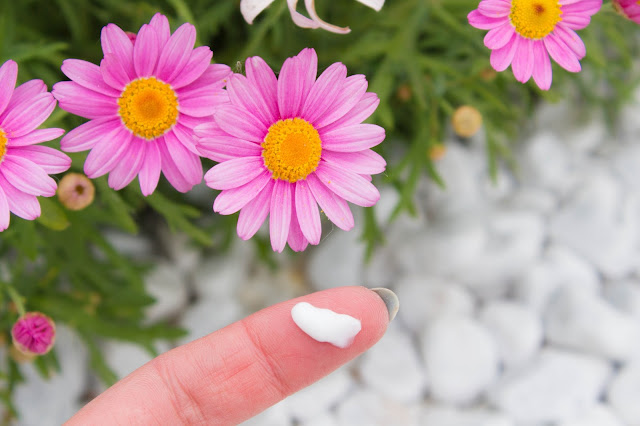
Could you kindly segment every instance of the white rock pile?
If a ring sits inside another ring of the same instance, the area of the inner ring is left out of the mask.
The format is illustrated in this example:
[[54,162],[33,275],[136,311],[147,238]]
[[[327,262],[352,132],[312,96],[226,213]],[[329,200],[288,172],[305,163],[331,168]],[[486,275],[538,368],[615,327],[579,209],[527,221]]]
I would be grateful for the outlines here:
[[[149,289],[159,302],[149,312],[149,319],[175,318],[191,332],[184,342],[197,338],[270,304],[316,290],[352,284],[389,287],[397,293],[402,304],[398,315],[381,341],[367,353],[321,381],[299,392],[249,421],[245,425],[364,426],[388,425],[467,426],[640,426],[640,124],[640,101],[625,110],[615,136],[608,135],[603,120],[596,116],[586,119],[575,116],[570,105],[544,106],[536,117],[533,133],[517,148],[518,171],[502,170],[495,185],[488,177],[484,147],[480,140],[449,142],[446,155],[436,166],[448,185],[445,192],[425,178],[416,195],[417,217],[402,216],[388,224],[397,196],[394,190],[385,187],[376,213],[385,226],[387,244],[378,248],[369,263],[364,265],[365,249],[359,239],[360,229],[346,233],[327,224],[321,244],[298,256],[282,256],[276,273],[258,261],[251,244],[238,241],[226,257],[195,255],[180,239],[168,237],[170,259],[165,258],[148,280]],[[58,424],[81,403],[78,376],[89,389],[94,382],[87,373],[87,354],[65,349],[60,354],[63,375],[45,386],[35,378],[17,388],[17,401],[25,425]],[[120,374],[128,373],[149,358],[134,350],[109,344],[104,348],[108,359]],[[52,409],[50,415],[32,419],[28,411],[34,397]],[[134,241],[128,248],[143,251],[147,245]]]

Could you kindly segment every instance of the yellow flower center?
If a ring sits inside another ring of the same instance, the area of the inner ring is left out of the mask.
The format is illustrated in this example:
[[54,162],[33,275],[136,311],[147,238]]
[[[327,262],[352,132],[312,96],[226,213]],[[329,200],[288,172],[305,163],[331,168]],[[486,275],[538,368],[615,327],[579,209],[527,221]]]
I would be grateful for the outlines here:
[[262,145],[263,150],[262,155],[266,166],[272,173],[272,178],[286,180],[292,183],[304,179],[318,167],[322,150],[320,137],[316,129],[309,123],[303,119],[293,118],[294,119],[279,120],[270,127]]
[[510,20],[518,33],[525,38],[534,39],[541,39],[545,37],[554,30],[555,26],[561,19],[562,12],[560,4],[558,0],[512,0],[510,16]]
[[0,131],[0,162],[1,164],[7,151],[8,137],[7,139],[6,134],[1,128]]
[[178,103],[177,96],[169,84],[160,81],[153,77],[148,78],[141,78],[131,81],[125,88],[118,100],[119,109],[118,113],[126,127],[139,137],[149,140],[156,138],[162,135],[176,123],[178,114]]

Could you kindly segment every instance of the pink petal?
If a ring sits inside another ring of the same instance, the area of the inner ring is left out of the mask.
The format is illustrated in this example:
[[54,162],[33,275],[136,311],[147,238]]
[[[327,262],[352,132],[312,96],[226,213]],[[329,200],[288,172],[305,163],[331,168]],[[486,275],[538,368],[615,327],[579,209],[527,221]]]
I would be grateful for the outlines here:
[[33,162],[25,158],[6,155],[3,162],[1,171],[6,179],[17,189],[30,195],[45,196],[49,197],[55,195],[57,185],[55,181],[40,167]]
[[317,57],[315,50],[306,48],[302,50],[298,55],[292,58],[288,58],[283,65],[278,79],[277,94],[280,118],[284,119],[291,118],[298,116],[305,101],[309,91],[315,80],[317,69]]
[[248,203],[256,197],[269,182],[271,179],[271,173],[265,170],[264,172],[254,179],[242,186],[235,188],[222,191],[216,198],[213,205],[213,210],[220,214],[227,215],[232,214],[240,210]]
[[73,129],[64,136],[61,141],[61,150],[69,152],[81,152],[92,148],[100,141],[106,138],[110,138],[112,134],[114,134],[124,127],[118,118],[105,117],[89,121]]
[[292,198],[292,183],[282,180],[276,180],[272,192],[270,208],[270,236],[272,249],[277,252],[281,253],[286,244],[291,220]]
[[290,14],[293,21],[296,25],[302,28],[310,28],[314,29],[319,27],[319,24],[313,20],[308,18],[296,11],[297,1],[299,0],[287,0],[287,2]]
[[147,77],[153,75],[159,57],[161,46],[159,43],[157,32],[152,26],[146,24],[142,26],[137,35],[133,50],[133,60],[136,73],[138,77]]
[[375,205],[379,199],[380,195],[376,187],[361,176],[353,172],[337,167],[330,163],[321,161],[315,173],[318,178],[323,184],[337,195],[345,200],[360,206],[367,207]]
[[17,79],[18,66],[16,62],[12,60],[7,60],[0,68],[0,113],[4,112],[4,111],[12,97],[15,87]]
[[372,124],[358,124],[352,126],[339,128],[325,132],[321,130],[320,134],[323,149],[340,152],[352,152],[365,150],[377,145],[383,141],[385,137],[385,131],[382,127]]
[[196,31],[194,26],[186,22],[176,30],[163,48],[158,63],[156,75],[160,80],[170,83],[181,73],[188,62],[194,47],[196,36]]
[[337,129],[354,125],[359,124],[370,116],[375,110],[379,104],[380,101],[376,94],[368,92],[364,94],[356,105],[339,119],[328,125],[321,130],[324,132],[328,132]]
[[273,71],[262,58],[256,56],[248,58],[245,63],[246,74],[248,79],[257,89],[256,97],[259,98],[258,103],[264,106],[264,113],[271,124],[279,119],[279,112],[277,102],[277,89],[278,81]]
[[507,19],[502,25],[492,29],[487,33],[484,39],[484,43],[487,48],[492,49],[497,49],[501,48],[507,44],[512,38],[514,33],[514,29],[511,23]]
[[199,139],[197,147],[200,154],[212,160],[219,162],[223,162],[235,158],[250,156],[256,157],[261,155],[262,151],[261,146],[253,142],[242,140],[228,135],[223,136],[207,137]]
[[40,205],[36,196],[24,193],[16,188],[0,173],[0,190],[3,190],[6,196],[9,210],[21,218],[28,220],[33,220],[40,216],[41,212]]
[[65,171],[71,166],[71,160],[68,156],[53,148],[45,146],[31,145],[32,146],[12,147],[11,150],[12,155],[20,156],[30,160],[41,167],[47,174],[57,174]]
[[534,80],[541,90],[549,90],[552,82],[552,69],[550,59],[544,44],[541,40],[538,40],[533,43],[535,62],[533,72],[533,76]]
[[494,50],[491,52],[490,61],[491,65],[495,70],[500,72],[506,70],[511,63],[514,57],[516,51],[518,47],[519,41],[521,37],[518,37],[514,31],[513,36],[510,42],[503,47],[499,49]]
[[17,138],[13,138],[9,140],[8,146],[15,147],[26,146],[39,143],[53,140],[59,137],[64,134],[65,130],[57,128],[47,128],[43,129],[35,130],[27,134]]
[[562,25],[574,30],[580,30],[585,28],[589,25],[591,20],[589,16],[573,14],[573,15],[562,16]]
[[144,159],[146,151],[146,141],[134,137],[128,148],[121,157],[121,161],[114,167],[109,174],[108,181],[109,186],[115,190],[119,190],[127,186],[135,177],[141,169]]
[[345,79],[342,87],[333,105],[313,123],[317,130],[338,120],[341,119],[347,114],[360,102],[366,91],[368,84],[366,78],[362,75],[353,75]]
[[55,100],[50,93],[46,92],[35,96],[29,104],[22,104],[9,111],[4,117],[0,126],[11,138],[23,136],[31,132],[43,123],[50,115],[55,108]]
[[382,173],[385,169],[386,163],[382,156],[371,150],[366,150],[355,152],[351,152],[347,153],[324,150],[322,153],[322,159],[337,166],[351,171],[358,174],[363,174],[370,175]]
[[111,171],[121,159],[122,154],[126,152],[133,136],[126,128],[121,127],[109,135],[109,137],[103,138],[92,148],[87,157],[84,164],[84,171],[87,176],[92,179],[103,175]]
[[116,99],[106,96],[85,88],[73,82],[59,82],[54,85],[52,93],[59,102],[61,108],[70,113],[86,118],[90,119],[108,116],[115,117],[118,111],[118,106]]
[[8,228],[10,221],[10,211],[7,198],[3,189],[0,185],[0,232],[5,230]]
[[176,89],[189,85],[201,76],[207,69],[210,65],[213,54],[211,50],[208,46],[201,46],[196,48],[192,51],[188,61],[185,66],[183,72],[178,75],[171,83],[171,86]]
[[196,147],[197,139],[192,129],[184,126],[179,122],[170,130],[177,139],[182,145],[185,148],[197,156],[200,156],[200,154]]
[[243,208],[240,212],[237,225],[237,232],[239,237],[244,240],[247,240],[253,236],[259,229],[269,213],[270,206],[271,202],[270,201],[273,190],[275,184],[275,180],[271,179],[258,195]]
[[319,213],[317,203],[306,181],[303,180],[296,182],[294,207],[297,214],[297,221],[300,229],[306,240],[315,246],[319,243],[322,231],[321,226],[321,222]]
[[216,110],[216,107],[221,103],[219,100],[219,94],[215,92],[201,91],[198,96],[180,97],[178,109],[181,113],[196,117],[205,117],[212,116]]
[[479,12],[488,17],[498,18],[501,17],[507,17],[511,10],[511,0],[483,0],[479,3],[478,10]]
[[340,228],[347,231],[353,228],[354,224],[354,219],[352,214],[346,201],[333,193],[317,178],[315,174],[310,174],[306,179],[310,190],[322,210],[333,223]]
[[312,123],[316,121],[326,111],[333,106],[336,99],[341,91],[347,75],[347,68],[341,63],[334,63],[324,71],[313,85],[301,111],[301,117]]
[[2,122],[8,113],[14,109],[18,108],[23,109],[33,102],[33,99],[40,94],[46,92],[47,88],[42,80],[31,80],[17,87],[14,91],[10,101],[2,114],[0,114],[0,122]]
[[75,59],[66,59],[63,63],[61,69],[66,76],[81,86],[107,96],[115,97],[119,97],[120,92],[109,85],[105,82],[101,72],[100,67],[92,63],[86,61]]
[[309,243],[302,232],[300,225],[298,221],[298,213],[296,212],[296,208],[295,195],[291,208],[292,208],[290,226],[287,239],[287,242],[292,250],[295,252],[300,252],[305,250]]
[[167,17],[157,12],[152,18],[149,25],[155,29],[158,38],[159,46],[165,46],[171,35],[170,30],[170,26]]
[[186,192],[192,189],[195,184],[186,180],[180,169],[180,167],[173,159],[167,147],[168,143],[163,137],[155,139],[161,155],[162,171],[167,179],[175,189],[181,192]]
[[265,170],[264,162],[262,157],[243,157],[226,161],[215,166],[208,171],[205,175],[206,184],[213,189],[225,190],[235,188],[243,185],[254,179]]
[[230,102],[235,106],[247,111],[255,117],[260,120],[263,125],[267,128],[277,120],[274,120],[268,108],[261,96],[254,95],[259,91],[247,78],[239,74],[233,74],[229,79],[226,88],[229,95]]
[[106,54],[100,64],[100,69],[103,79],[106,83],[117,91],[122,92],[128,84],[132,81],[123,65],[114,54]]
[[534,40],[523,38],[520,41],[518,49],[515,54],[512,64],[512,69],[515,77],[519,82],[524,83],[530,79],[533,71],[535,61],[533,48]]
[[230,69],[227,65],[219,64],[210,64],[205,70],[202,75],[193,82],[181,88],[177,89],[177,92],[181,94],[186,94],[190,92],[195,92],[213,86],[209,89],[220,89],[225,85],[228,78],[232,73]]
[[493,18],[485,16],[476,9],[469,13],[467,17],[470,25],[476,28],[485,30],[489,30],[502,25],[505,21],[505,17],[497,18]]
[[543,39],[544,44],[550,56],[562,67],[568,71],[573,72],[579,72],[581,68],[580,64],[574,52],[556,36],[552,33]]
[[243,109],[230,105],[225,105],[217,110],[214,115],[216,123],[227,133],[238,138],[256,142],[262,143],[267,133],[268,128],[258,119]]
[[572,50],[576,55],[578,59],[582,59],[586,54],[586,48],[581,38],[572,30],[561,25],[557,25],[554,30],[554,34]]
[[142,165],[139,172],[139,180],[141,191],[144,196],[147,196],[153,193],[157,186],[161,172],[162,166],[161,152],[156,141],[147,141],[146,153]]
[[102,48],[105,58],[107,54],[113,54],[116,60],[121,64],[130,80],[136,78],[133,63],[133,45],[131,41],[124,31],[114,24],[109,24],[103,28],[101,34],[101,40]]
[[164,136],[165,143],[169,155],[186,181],[193,186],[201,182],[202,181],[203,171],[202,164],[199,156],[190,151],[178,140],[173,131],[169,131]]

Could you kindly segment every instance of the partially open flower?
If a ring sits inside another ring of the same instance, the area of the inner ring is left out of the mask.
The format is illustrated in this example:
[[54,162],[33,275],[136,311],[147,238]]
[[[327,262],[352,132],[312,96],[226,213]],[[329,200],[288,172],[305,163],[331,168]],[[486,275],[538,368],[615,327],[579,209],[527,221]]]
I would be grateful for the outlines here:
[[[315,0],[304,0],[305,6],[310,18],[308,18],[296,11],[298,0],[287,0],[288,7],[293,21],[298,26],[304,28],[313,28],[311,29],[321,28],[331,32],[342,34],[347,34],[351,30],[347,27],[340,27],[327,23],[318,16],[315,9]],[[241,12],[246,22],[252,25],[254,18],[270,5],[275,0],[241,0],[240,5]],[[385,0],[356,0],[361,3],[377,11],[381,10]]]
[[21,352],[27,355],[43,355],[50,351],[54,344],[55,338],[55,324],[51,318],[39,312],[28,312],[17,320],[12,329],[12,335],[14,346]]
[[612,0],[613,7],[620,13],[627,18],[635,22],[636,23],[640,24],[640,5],[637,0]]
[[473,136],[481,128],[483,120],[480,112],[472,106],[465,105],[458,108],[454,113],[452,119],[452,124],[454,132],[459,136],[465,138]]
[[90,179],[84,175],[79,173],[67,173],[61,180],[58,187],[57,194],[60,201],[68,210],[82,210],[91,204],[94,200],[95,190],[94,186]]

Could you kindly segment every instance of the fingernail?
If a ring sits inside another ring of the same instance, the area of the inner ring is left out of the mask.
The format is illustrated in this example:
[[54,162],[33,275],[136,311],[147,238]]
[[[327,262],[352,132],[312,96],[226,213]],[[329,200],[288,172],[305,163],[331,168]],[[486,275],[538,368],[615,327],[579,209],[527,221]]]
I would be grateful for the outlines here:
[[386,288],[373,288],[371,290],[378,294],[385,304],[388,312],[389,318],[389,323],[393,320],[398,312],[400,303],[398,298],[394,292]]

